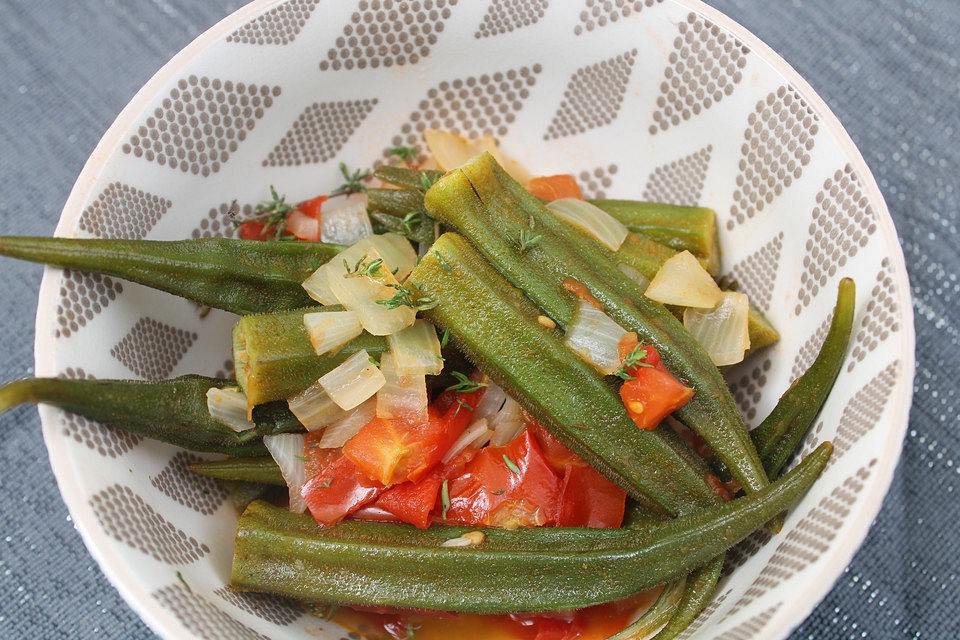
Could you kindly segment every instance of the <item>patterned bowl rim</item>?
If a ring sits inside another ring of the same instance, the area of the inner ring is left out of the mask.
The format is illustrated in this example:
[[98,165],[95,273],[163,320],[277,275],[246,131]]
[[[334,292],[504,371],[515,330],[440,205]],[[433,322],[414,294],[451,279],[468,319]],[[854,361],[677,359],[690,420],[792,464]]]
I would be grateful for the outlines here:
[[[772,640],[782,640],[802,622],[828,593],[858,550],[880,510],[898,462],[909,418],[915,370],[915,343],[914,320],[905,261],[889,211],[871,171],[840,121],[809,84],[771,48],[740,24],[699,0],[669,0],[704,17],[737,37],[792,85],[836,139],[859,177],[864,177],[862,187],[872,207],[879,215],[879,228],[892,263],[899,306],[906,311],[900,335],[901,381],[892,400],[892,424],[877,463],[878,467],[864,497],[863,513],[870,516],[854,523],[854,529],[830,550],[837,562],[822,562],[817,579],[809,581],[807,589],[779,610],[765,627]],[[57,410],[49,406],[39,406],[42,430],[54,476],[72,519],[88,551],[127,603],[153,631],[165,639],[196,640],[171,614],[160,607],[140,583],[135,571],[111,555],[114,542],[101,530],[82,490],[70,479],[83,471],[76,468],[55,425]],[[186,66],[241,25],[285,0],[253,0],[203,32],[156,72],[121,111],[88,158],[67,199],[54,234],[69,237],[109,158],[121,144],[123,137],[135,120]],[[41,281],[35,327],[35,369],[38,376],[56,376],[53,364],[56,347],[52,330],[56,325],[56,298],[59,287],[57,270],[46,268]]]

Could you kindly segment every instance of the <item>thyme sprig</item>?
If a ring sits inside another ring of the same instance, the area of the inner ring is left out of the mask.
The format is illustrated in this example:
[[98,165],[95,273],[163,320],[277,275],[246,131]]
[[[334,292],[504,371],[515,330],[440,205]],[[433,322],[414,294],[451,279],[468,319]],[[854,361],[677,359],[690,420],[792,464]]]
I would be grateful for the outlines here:
[[397,157],[397,164],[401,164],[410,161],[416,161],[417,157],[417,151],[413,148],[405,146],[397,146],[388,150],[388,155]]
[[374,278],[384,277],[386,275],[382,270],[383,264],[383,260],[379,258],[366,262],[366,256],[362,256],[352,268],[344,258],[343,264],[346,271],[345,278],[359,277],[368,276]]
[[333,191],[334,194],[348,194],[367,191],[367,186],[361,182],[371,177],[369,170],[364,170],[358,169],[351,173],[344,162],[339,162],[339,169],[345,181],[342,185]]
[[415,292],[399,284],[390,283],[385,286],[395,289],[396,291],[393,297],[387,300],[378,300],[377,303],[386,306],[390,309],[395,309],[402,306],[410,307],[417,311],[425,311],[434,308],[439,303],[431,296]]
[[246,218],[239,218],[235,216],[234,207],[231,207],[230,214],[231,220],[236,228],[248,222],[259,222],[263,224],[265,229],[272,229],[271,233],[272,239],[281,239],[286,228],[288,215],[294,210],[294,206],[286,202],[285,195],[281,196],[272,184],[270,187],[271,199],[261,202],[254,210],[253,214]]
[[522,229],[519,234],[520,251],[522,253],[534,246],[538,245],[542,240],[543,236],[534,232],[535,222],[532,215],[529,220],[530,229]]
[[651,368],[654,366],[642,361],[648,355],[647,350],[638,344],[634,346],[624,359],[622,365],[615,375],[626,381],[634,380],[637,377],[629,375],[629,370],[638,366]]
[[447,390],[454,391],[460,393],[468,393],[476,391],[487,386],[487,383],[483,382],[476,382],[469,379],[469,377],[458,371],[451,371],[451,373],[458,382],[448,387]]

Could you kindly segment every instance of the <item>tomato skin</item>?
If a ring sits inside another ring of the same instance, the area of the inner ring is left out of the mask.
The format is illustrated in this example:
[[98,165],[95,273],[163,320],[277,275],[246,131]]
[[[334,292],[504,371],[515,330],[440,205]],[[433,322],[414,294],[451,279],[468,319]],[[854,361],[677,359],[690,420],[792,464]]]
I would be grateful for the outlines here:
[[416,482],[405,482],[390,488],[378,497],[373,506],[384,510],[394,515],[401,520],[422,529],[428,528],[432,518],[432,513],[436,506],[443,480],[439,470],[435,469]]
[[297,208],[307,216],[319,221],[321,218],[321,213],[322,205],[329,197],[322,195],[312,199],[302,202]]
[[342,456],[327,466],[324,470],[307,481],[301,489],[301,494],[315,520],[322,526],[331,526],[369,502],[373,501],[385,489],[382,484],[371,480],[363,473],[346,457]]
[[[446,515],[446,522],[477,526],[497,526],[507,528],[523,526],[540,526],[556,522],[560,483],[560,479],[549,464],[532,434],[525,430],[505,447],[484,447],[465,467],[462,473],[448,482],[450,505]],[[507,464],[505,456],[519,469],[519,474],[512,471]]]
[[587,463],[563,444],[544,427],[531,416],[523,412],[524,419],[528,430],[532,433],[540,447],[544,456],[550,464],[561,475],[567,466],[573,464],[583,465]]
[[620,389],[620,395],[630,417],[639,428],[653,430],[668,415],[688,402],[693,396],[693,389],[685,386],[670,373],[664,369],[655,367],[636,367],[634,379],[625,382]]
[[569,174],[559,174],[561,175],[544,176],[533,178],[524,185],[525,190],[537,197],[548,202],[564,198],[574,198],[583,200],[583,195],[574,177]]
[[621,526],[625,510],[626,492],[588,465],[571,465],[566,466],[561,487],[557,525],[563,527],[616,528]]
[[337,459],[343,454],[341,448],[320,448],[316,446],[321,440],[323,436],[323,430],[304,433],[304,446],[302,454],[305,470],[305,477],[310,478],[322,472],[326,467]]

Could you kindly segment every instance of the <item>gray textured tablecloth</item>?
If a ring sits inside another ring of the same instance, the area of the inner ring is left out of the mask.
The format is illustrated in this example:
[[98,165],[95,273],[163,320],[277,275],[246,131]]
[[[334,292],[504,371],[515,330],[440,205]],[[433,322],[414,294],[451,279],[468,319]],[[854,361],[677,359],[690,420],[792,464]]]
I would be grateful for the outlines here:
[[[770,44],[812,84],[843,122],[875,173],[899,230],[911,276],[917,325],[916,396],[902,462],[880,515],[864,545],[830,594],[791,638],[960,638],[960,582],[957,570],[960,541],[958,500],[960,381],[959,236],[960,219],[960,107],[960,0],[711,0],[715,5]],[[117,113],[157,68],[204,29],[239,6],[240,0],[0,0],[0,234],[50,235],[66,197],[87,156]],[[40,436],[36,409],[29,407],[11,411],[0,419],[0,630],[2,638],[150,638],[154,635],[123,602],[85,550],[57,490]],[[33,324],[41,267],[4,261],[0,270],[0,354],[3,380],[29,375],[33,367]]]

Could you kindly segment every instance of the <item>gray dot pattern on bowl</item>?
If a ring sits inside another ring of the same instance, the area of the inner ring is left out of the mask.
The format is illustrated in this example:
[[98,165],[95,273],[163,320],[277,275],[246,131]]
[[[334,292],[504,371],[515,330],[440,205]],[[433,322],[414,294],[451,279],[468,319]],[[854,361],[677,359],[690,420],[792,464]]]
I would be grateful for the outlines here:
[[[239,231],[231,217],[231,209],[235,203],[223,203],[210,209],[207,214],[191,232],[190,237],[195,238],[207,238],[216,237],[239,238]],[[243,219],[251,216],[254,212],[254,206],[249,204],[235,206],[235,214],[238,219]]]
[[206,515],[213,514],[227,498],[227,493],[220,484],[211,478],[198,475],[190,471],[189,465],[205,459],[195,454],[181,451],[175,454],[160,473],[150,478],[151,484],[160,491],[180,504]]
[[91,496],[89,503],[99,523],[106,533],[115,539],[154,558],[159,561],[174,565],[191,563],[205,556],[210,551],[209,547],[188,535],[166,519],[130,488],[119,484],[114,484]]
[[740,374],[740,367],[735,371],[733,379],[728,381],[731,392],[738,407],[746,422],[750,425],[758,413],[756,407],[762,396],[762,391],[768,380],[768,375],[772,368],[772,362],[770,358],[765,358],[748,372]]
[[231,33],[227,38],[227,42],[262,45],[285,45],[293,42],[318,4],[320,0],[287,0],[246,23]]
[[421,157],[427,152],[422,138],[424,130],[432,128],[454,132],[469,137],[484,135],[504,136],[515,119],[542,69],[541,65],[536,65],[442,82],[430,89],[391,141],[390,147],[383,149],[383,159],[391,158],[390,149],[399,146],[407,146],[416,150]]
[[365,99],[360,100],[314,103],[305,109],[275,147],[262,162],[263,166],[294,166],[324,162],[334,157],[340,150],[377,103],[377,99]]
[[228,359],[224,360],[220,368],[214,373],[214,377],[224,379],[231,379],[235,378],[235,370],[233,358]]
[[179,81],[149,117],[143,122],[122,147],[124,153],[184,172],[205,177],[217,172],[237,149],[281,93],[280,87],[191,75]]
[[155,591],[152,595],[160,604],[173,613],[184,627],[192,633],[205,640],[269,640],[269,639],[238,621],[198,595],[179,584],[174,584]]
[[837,486],[797,523],[783,538],[764,567],[741,597],[724,617],[729,618],[757,599],[814,563],[829,549],[830,545],[844,525],[877,460],[873,459]]
[[611,187],[613,183],[613,177],[618,171],[618,167],[615,163],[605,166],[597,167],[591,170],[584,170],[579,173],[578,178],[578,184],[585,198],[589,198],[602,199],[607,197],[607,189]]
[[817,196],[805,248],[807,253],[803,259],[803,268],[795,313],[799,315],[804,307],[808,306],[830,277],[834,276],[867,242],[876,229],[875,215],[859,185],[858,180],[851,166],[847,165],[825,181],[822,189]]
[[68,337],[82,328],[121,294],[124,286],[118,281],[101,274],[64,270],[60,287],[56,318],[59,325],[55,332],[55,338]]
[[167,378],[186,352],[198,337],[196,333],[176,328],[151,318],[140,318],[131,329],[110,351],[112,356],[136,374],[145,379],[152,380]]
[[728,33],[721,30],[718,26],[691,12],[678,26],[678,34],[674,41],[674,50],[670,53],[661,83],[649,131],[653,135],[694,117],[730,95],[742,79],[749,49]]
[[768,311],[779,268],[784,233],[782,231],[755,252],[732,267],[730,273],[738,284],[739,290],[747,295],[751,304],[755,305],[763,311]]
[[759,637],[760,633],[783,603],[781,602],[766,609],[760,613],[746,620],[735,627],[717,636],[716,640],[750,640]]
[[725,225],[730,231],[738,224],[742,224],[760,212],[802,175],[803,168],[810,162],[810,153],[815,144],[815,137],[819,129],[818,118],[792,87],[781,86],[777,91],[769,93],[766,98],[757,102],[754,112],[749,115],[744,135],[730,218]]
[[303,609],[293,601],[269,594],[250,593],[233,591],[226,587],[214,590],[214,594],[244,611],[265,620],[281,626],[289,626],[303,615]]
[[712,598],[711,600],[689,625],[688,627],[677,636],[677,640],[688,640],[694,636],[712,617],[730,594],[731,590],[728,589],[722,593]]
[[570,78],[562,100],[544,136],[544,141],[578,134],[612,123],[618,116],[637,55],[637,50],[633,49],[617,56],[580,68]]
[[397,66],[417,63],[428,55],[443,31],[457,0],[411,0],[404,2],[397,0],[359,0],[357,11],[353,13],[334,46],[328,50],[326,59],[320,62],[320,70],[346,70]]
[[873,288],[871,292],[871,297],[864,311],[862,318],[849,359],[847,371],[852,371],[856,364],[863,361],[867,354],[871,352],[892,333],[899,330],[898,314],[898,304],[896,300],[896,289],[888,258],[884,257]]
[[698,151],[657,167],[649,175],[642,197],[648,201],[690,206],[698,206],[709,166],[713,145],[707,145]]
[[772,537],[770,533],[764,529],[757,530],[728,551],[722,573],[724,576],[729,575],[736,569],[743,565],[768,543]]
[[664,0],[586,0],[584,9],[579,13],[579,24],[574,26],[574,35],[580,35],[616,22],[622,18],[626,18],[640,11],[645,7],[651,7],[662,2]]
[[801,375],[810,367],[816,358],[825,339],[832,321],[833,313],[832,310],[814,332],[801,346],[795,359],[791,373],[791,380],[798,378]]
[[170,200],[144,191],[120,182],[113,182],[107,186],[81,214],[78,225],[80,229],[97,237],[105,238],[143,239],[172,204]]
[[[118,458],[135,447],[144,439],[140,436],[109,425],[104,425],[73,413],[65,411],[63,413],[64,435],[105,457]],[[58,377],[70,379],[95,379],[81,368],[67,367]]]
[[836,435],[833,441],[835,451],[828,464],[831,466],[837,462],[858,442],[878,424],[896,380],[901,363],[897,360],[888,365],[871,379],[866,385],[856,392],[847,404],[842,413]]
[[491,0],[489,7],[474,36],[476,38],[489,37],[511,32],[518,29],[535,24],[543,17],[548,6],[548,0]]

